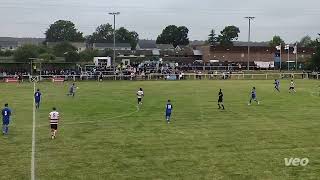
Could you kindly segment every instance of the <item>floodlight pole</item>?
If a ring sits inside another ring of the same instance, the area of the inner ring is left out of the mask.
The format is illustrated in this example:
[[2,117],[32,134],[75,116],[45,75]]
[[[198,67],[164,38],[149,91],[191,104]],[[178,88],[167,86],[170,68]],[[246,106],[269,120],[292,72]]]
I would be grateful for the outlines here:
[[288,48],[288,64],[287,62],[288,66],[288,71],[290,71],[290,45]]
[[119,12],[112,12],[108,14],[111,15],[114,17],[114,21],[113,36],[113,60],[114,72],[115,70],[116,58],[116,54],[115,50],[116,46],[116,34],[115,36],[116,28],[116,15],[118,15],[121,13]]
[[246,17],[244,18],[248,19],[249,24],[247,25],[249,25],[248,38],[248,53],[247,58],[248,56],[247,69],[249,72],[250,68],[250,45],[251,31],[251,20],[252,20],[256,17]]
[[42,73],[41,75],[42,71],[41,73],[42,69],[42,62],[40,62],[44,60],[40,58],[28,58],[30,61],[31,67],[30,71],[31,70],[30,74],[32,77],[33,71],[33,62],[34,60],[38,60],[40,65],[40,71],[39,75],[40,77],[39,81],[41,81],[41,77]]

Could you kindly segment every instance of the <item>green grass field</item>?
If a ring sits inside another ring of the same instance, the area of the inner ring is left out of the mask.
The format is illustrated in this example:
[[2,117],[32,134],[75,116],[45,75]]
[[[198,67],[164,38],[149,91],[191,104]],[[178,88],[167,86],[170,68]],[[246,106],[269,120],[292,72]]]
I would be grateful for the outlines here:
[[[161,179],[165,180],[174,179],[241,179],[245,180],[256,179],[262,180],[285,179],[320,179],[320,118],[318,88],[319,82],[310,80],[297,80],[297,94],[288,94],[289,80],[281,80],[282,93],[276,93],[273,89],[273,81],[253,81],[233,81],[148,81],[130,82],[126,81],[92,82],[84,82],[78,83],[79,88],[75,99],[66,96],[69,84],[37,83],[43,94],[42,108],[36,113],[36,136],[35,169],[36,179],[47,180],[82,180]],[[33,85],[28,83],[20,84],[0,84],[0,104],[8,102],[13,111],[9,135],[0,139],[0,179],[8,180],[15,179],[19,180],[30,179],[32,129]],[[48,122],[48,114],[54,105],[62,115],[57,139],[51,141]],[[285,167],[284,158],[297,158],[308,158],[310,162],[307,166]],[[166,99],[171,99],[174,106],[171,125],[166,124],[164,116]],[[248,107],[249,94],[252,86],[256,86],[261,105],[253,104]],[[145,92],[144,104],[138,112],[136,105],[136,91],[141,86]],[[226,111],[217,110],[217,95],[219,88],[223,88]]]

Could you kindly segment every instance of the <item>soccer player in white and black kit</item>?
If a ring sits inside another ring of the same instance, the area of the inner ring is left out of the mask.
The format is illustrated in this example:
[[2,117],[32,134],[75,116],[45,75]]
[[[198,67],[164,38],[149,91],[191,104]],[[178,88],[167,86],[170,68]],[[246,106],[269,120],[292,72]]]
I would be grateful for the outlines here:
[[223,101],[223,94],[221,88],[218,94],[218,104],[219,108],[217,109],[221,109],[222,106],[222,110],[226,110],[225,109]]
[[104,81],[103,80],[103,73],[101,71],[98,78],[99,83],[100,82]]
[[142,103],[142,98],[144,97],[144,93],[142,88],[141,88],[137,91],[137,95],[138,105],[141,105]]
[[293,92],[294,94],[296,92],[295,88],[295,84],[293,80],[291,80],[289,89],[289,93]]
[[295,88],[295,84],[293,80],[291,80],[289,89],[289,93],[294,92],[295,93],[296,92]]
[[59,119],[59,112],[57,112],[55,107],[53,107],[52,112],[49,113],[49,117],[51,130],[51,139],[55,139],[56,137],[58,127]]

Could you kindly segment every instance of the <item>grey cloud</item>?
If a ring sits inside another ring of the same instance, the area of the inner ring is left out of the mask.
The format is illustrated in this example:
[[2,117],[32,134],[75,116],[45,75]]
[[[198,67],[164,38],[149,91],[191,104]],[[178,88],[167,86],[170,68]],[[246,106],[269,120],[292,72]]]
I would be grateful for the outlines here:
[[155,39],[165,26],[171,24],[184,25],[188,27],[190,31],[190,39],[206,39],[209,31],[212,27],[218,32],[222,30],[225,25],[235,25],[239,27],[241,31],[239,39],[246,40],[248,28],[247,21],[242,17],[250,15],[257,17],[252,25],[252,37],[254,41],[269,41],[274,34],[279,34],[287,41],[293,42],[308,34],[315,37],[319,31],[320,25],[317,20],[319,19],[320,13],[317,8],[320,4],[318,0],[307,0],[303,1],[293,0],[270,0],[266,1],[256,0],[243,0],[239,1],[233,0],[202,0],[198,1],[190,0],[160,0],[156,1],[148,0],[119,0],[115,1],[105,0],[66,0],[62,1],[54,0],[27,0],[23,1],[1,0],[0,13],[0,17],[6,17],[0,19],[1,26],[0,31],[0,36],[15,36],[42,37],[48,25],[59,19],[67,19],[72,21],[76,24],[78,28],[86,34],[92,33],[97,25],[104,23],[112,23],[112,18],[106,14],[111,11],[121,11],[121,14],[118,18],[117,25],[127,27],[138,32],[141,38]]

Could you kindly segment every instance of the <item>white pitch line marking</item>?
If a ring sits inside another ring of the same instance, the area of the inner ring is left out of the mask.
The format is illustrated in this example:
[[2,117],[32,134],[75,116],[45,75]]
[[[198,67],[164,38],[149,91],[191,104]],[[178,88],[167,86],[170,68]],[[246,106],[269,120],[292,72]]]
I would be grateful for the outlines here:
[[[35,102],[33,99],[33,119],[32,136],[32,144],[31,161],[31,180],[35,180],[35,130],[36,126],[35,115]],[[34,94],[36,89],[35,81],[34,84]]]

